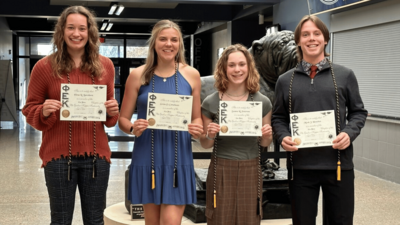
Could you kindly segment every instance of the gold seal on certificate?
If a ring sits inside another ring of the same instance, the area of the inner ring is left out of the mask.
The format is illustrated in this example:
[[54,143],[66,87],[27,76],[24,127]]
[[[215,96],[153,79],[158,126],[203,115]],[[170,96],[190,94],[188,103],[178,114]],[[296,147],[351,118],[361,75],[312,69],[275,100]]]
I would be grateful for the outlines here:
[[148,97],[146,117],[151,128],[152,129],[172,130],[183,131],[188,131],[188,123],[190,123],[192,116],[192,107],[193,97],[189,95],[166,94],[154,93],[148,93]]
[[62,115],[64,118],[68,118],[70,114],[69,110],[64,110],[62,111]]
[[333,110],[328,110],[324,111],[320,111],[299,113],[290,113],[290,125],[292,137],[298,148],[303,148],[327,146],[332,146],[332,140],[336,137],[335,114]]
[[222,134],[223,133],[227,133],[228,131],[228,127],[226,126],[222,126],[221,129]]
[[61,100],[62,106],[60,110],[60,121],[106,121],[106,109],[104,104],[107,99],[107,85],[77,84],[67,84],[63,83],[61,86]]
[[262,134],[261,130],[262,124],[262,101],[220,101],[219,110],[219,122],[221,129],[218,135],[225,136],[261,136]]
[[148,118],[148,122],[149,126],[154,126],[156,122],[154,118],[150,118],[149,120]]
[[295,138],[294,141],[296,144],[296,145],[300,145],[301,143],[301,139],[299,138]]

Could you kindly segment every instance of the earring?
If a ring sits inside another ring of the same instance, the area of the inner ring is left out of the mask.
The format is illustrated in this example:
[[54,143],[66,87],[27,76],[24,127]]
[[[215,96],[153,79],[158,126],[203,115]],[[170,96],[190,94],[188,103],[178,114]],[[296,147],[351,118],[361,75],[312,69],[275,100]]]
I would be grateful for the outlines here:
[[180,60],[179,59],[179,52],[178,52],[175,58],[176,61]]

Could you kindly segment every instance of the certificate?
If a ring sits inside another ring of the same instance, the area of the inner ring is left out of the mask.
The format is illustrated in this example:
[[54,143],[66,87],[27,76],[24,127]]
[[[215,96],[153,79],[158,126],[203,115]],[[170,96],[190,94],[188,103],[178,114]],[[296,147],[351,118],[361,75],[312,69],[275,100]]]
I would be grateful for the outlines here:
[[96,85],[74,84],[67,84],[63,83],[65,84],[61,84],[61,100],[62,106],[60,110],[60,121],[106,121],[106,109],[104,104],[107,98],[107,85]]
[[219,118],[220,130],[219,135],[224,136],[262,136],[261,127],[262,129],[262,101],[220,101],[219,110]]
[[188,95],[165,94],[155,93],[148,93],[148,100],[146,118],[148,121],[148,128],[153,129],[173,130],[184,131],[188,131],[188,124],[191,123],[192,113],[192,107],[193,97]]
[[324,111],[320,111],[301,113],[290,113],[290,123],[292,138],[293,141],[297,143],[297,148],[315,147],[328,146],[332,146],[332,142],[336,136],[335,115],[334,110],[328,110]]

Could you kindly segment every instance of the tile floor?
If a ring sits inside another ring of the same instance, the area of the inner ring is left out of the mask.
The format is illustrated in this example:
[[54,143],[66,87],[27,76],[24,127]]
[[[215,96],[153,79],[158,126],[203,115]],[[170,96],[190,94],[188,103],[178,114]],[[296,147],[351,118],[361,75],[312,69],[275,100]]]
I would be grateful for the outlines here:
[[[19,128],[14,122],[1,122],[0,137],[0,225],[13,225],[18,224],[35,225],[50,224],[50,217],[49,202],[42,169],[40,167],[41,161],[38,155],[38,151],[41,141],[41,132],[35,130],[26,123],[23,116],[19,115]],[[400,225],[400,184],[387,181],[356,170],[356,200],[354,224],[359,225]],[[124,173],[130,163],[130,159],[118,159],[112,158],[111,173],[107,195],[107,208],[117,205],[125,200],[124,185]],[[130,151],[133,144],[126,142],[109,142],[112,151]],[[79,196],[77,192],[73,224],[82,224]],[[265,220],[261,224],[280,225],[291,225],[290,220]],[[208,167],[209,160],[196,160],[195,164],[199,169]],[[106,130],[111,135],[120,135],[121,131],[115,128]],[[194,151],[203,151],[198,145],[194,144]],[[319,213],[316,224],[321,224],[321,214]],[[182,224],[192,224],[190,220],[184,219]],[[130,224],[144,224],[141,220]]]

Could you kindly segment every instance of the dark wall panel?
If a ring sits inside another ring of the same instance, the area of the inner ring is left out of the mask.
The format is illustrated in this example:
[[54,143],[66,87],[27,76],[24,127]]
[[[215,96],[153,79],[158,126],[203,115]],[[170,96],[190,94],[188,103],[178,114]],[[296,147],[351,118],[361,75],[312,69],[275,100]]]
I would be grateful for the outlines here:
[[199,71],[202,76],[208,75],[212,74],[212,45],[211,34],[209,33],[205,33],[207,34],[202,34],[194,35],[194,59],[193,64],[194,62],[194,67]]
[[254,40],[258,40],[264,36],[265,36],[266,32],[266,27],[268,27],[272,25],[271,23],[265,23],[261,25],[258,24],[258,20],[253,21],[245,20],[235,20],[237,21],[232,21],[232,44],[240,43],[248,48],[250,48]]

